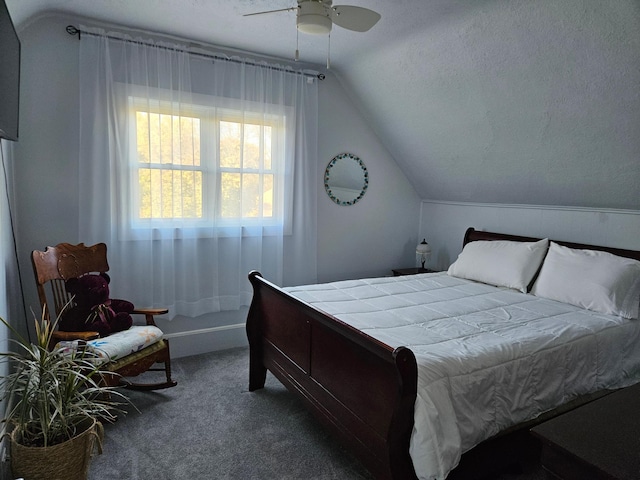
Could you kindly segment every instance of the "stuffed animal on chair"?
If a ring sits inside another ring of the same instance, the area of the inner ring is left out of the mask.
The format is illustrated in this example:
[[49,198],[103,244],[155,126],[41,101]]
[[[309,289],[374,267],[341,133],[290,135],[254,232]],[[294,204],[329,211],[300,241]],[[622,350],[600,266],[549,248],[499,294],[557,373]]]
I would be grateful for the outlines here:
[[110,298],[109,283],[111,278],[105,273],[99,274],[87,274],[77,278],[71,278],[65,282],[65,289],[74,296],[73,305],[62,313],[59,328],[63,331],[97,331],[101,337],[130,328],[132,324],[132,318],[130,314],[134,309],[134,305],[129,301]]

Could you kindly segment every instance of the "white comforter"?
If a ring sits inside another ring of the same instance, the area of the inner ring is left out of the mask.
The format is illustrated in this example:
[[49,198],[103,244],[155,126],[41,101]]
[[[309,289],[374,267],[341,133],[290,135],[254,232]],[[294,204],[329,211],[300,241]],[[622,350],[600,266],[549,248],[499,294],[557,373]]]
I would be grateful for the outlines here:
[[640,381],[640,322],[592,312],[562,303],[449,276],[445,273],[376,278],[285,288],[290,293],[393,347],[407,346],[415,353],[418,365],[418,392],[415,407],[415,422],[409,450],[419,479],[443,479],[458,464],[461,454],[505,428],[535,417],[580,395],[602,389],[626,386]]

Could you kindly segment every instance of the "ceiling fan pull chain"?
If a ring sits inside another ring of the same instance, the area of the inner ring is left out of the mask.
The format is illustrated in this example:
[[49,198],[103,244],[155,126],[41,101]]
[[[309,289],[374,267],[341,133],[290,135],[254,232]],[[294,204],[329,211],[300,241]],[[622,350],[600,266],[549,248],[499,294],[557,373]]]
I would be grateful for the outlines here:
[[327,70],[331,69],[330,68],[330,41],[331,35],[329,32],[328,39],[328,43],[327,60]]
[[299,33],[297,27],[296,29],[296,47],[294,59],[297,62],[299,59],[299,42],[298,37],[299,39]]

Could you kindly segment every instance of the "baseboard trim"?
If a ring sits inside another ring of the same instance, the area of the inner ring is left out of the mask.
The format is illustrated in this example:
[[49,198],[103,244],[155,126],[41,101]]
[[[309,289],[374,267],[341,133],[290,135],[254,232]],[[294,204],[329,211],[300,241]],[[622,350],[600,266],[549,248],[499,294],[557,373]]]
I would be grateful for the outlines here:
[[223,331],[237,329],[244,329],[246,324],[242,323],[241,324],[237,324],[206,328],[200,329],[177,332],[165,334],[164,337],[168,339],[182,337],[187,336],[204,334]]
[[426,199],[422,199],[420,204],[437,204],[468,207],[489,208],[524,209],[560,211],[566,211],[588,213],[600,213],[622,215],[640,215],[640,210],[622,209],[599,207],[583,207],[573,206],[551,205],[519,204],[482,203],[476,202],[450,201],[446,201]]
[[244,323],[227,325],[170,333],[166,333],[163,337],[170,340],[171,356],[175,358],[183,357],[244,346],[248,345],[245,327]]

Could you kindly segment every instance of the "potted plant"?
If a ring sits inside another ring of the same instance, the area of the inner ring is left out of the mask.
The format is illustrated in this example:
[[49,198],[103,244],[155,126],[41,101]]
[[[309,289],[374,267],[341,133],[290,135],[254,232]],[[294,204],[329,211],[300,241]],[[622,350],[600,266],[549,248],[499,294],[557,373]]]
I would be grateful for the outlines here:
[[51,322],[43,314],[43,319],[35,322],[36,342],[32,343],[26,340],[7,322],[0,317],[1,322],[12,331],[17,348],[15,352],[1,353],[1,361],[8,362],[8,373],[0,379],[0,397],[5,403],[4,421],[10,434],[10,459],[12,475],[30,480],[45,479],[86,479],[90,459],[96,447],[101,454],[102,426],[101,421],[113,421],[119,411],[118,407],[126,397],[113,388],[100,383],[101,370],[93,361],[91,353],[81,348],[50,347],[52,337],[57,321]]

